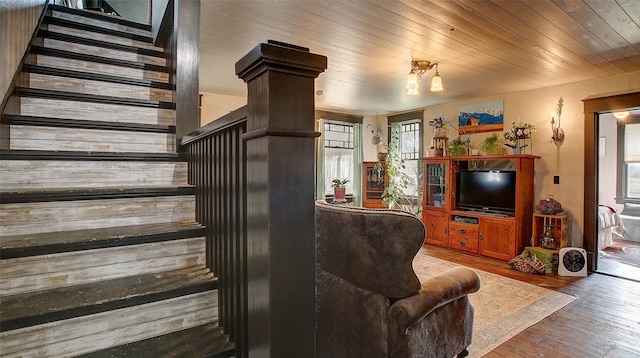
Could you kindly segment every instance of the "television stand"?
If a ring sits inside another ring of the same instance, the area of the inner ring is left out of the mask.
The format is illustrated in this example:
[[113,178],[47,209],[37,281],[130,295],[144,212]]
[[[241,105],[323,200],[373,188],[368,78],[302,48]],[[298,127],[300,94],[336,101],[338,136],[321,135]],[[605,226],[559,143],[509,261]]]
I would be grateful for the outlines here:
[[[525,155],[449,157],[435,157],[423,158],[423,170],[424,186],[422,219],[427,231],[424,243],[447,247],[452,249],[507,261],[521,253],[526,246],[530,246],[534,202],[533,197],[534,162],[539,156]],[[507,170],[516,172],[515,205],[514,213],[496,212],[456,208],[456,173],[461,170]]]

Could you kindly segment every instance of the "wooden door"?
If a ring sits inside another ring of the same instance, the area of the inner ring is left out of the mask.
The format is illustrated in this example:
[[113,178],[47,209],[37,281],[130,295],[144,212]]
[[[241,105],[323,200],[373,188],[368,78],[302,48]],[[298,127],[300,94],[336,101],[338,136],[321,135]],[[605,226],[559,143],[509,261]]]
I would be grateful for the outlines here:
[[486,256],[504,260],[509,260],[517,255],[516,250],[516,224],[514,219],[484,217],[480,219],[479,246],[479,254]]
[[426,243],[446,247],[448,243],[448,236],[447,232],[448,224],[447,214],[440,211],[429,211],[425,210],[422,215],[424,224],[426,228],[426,234],[425,241]]

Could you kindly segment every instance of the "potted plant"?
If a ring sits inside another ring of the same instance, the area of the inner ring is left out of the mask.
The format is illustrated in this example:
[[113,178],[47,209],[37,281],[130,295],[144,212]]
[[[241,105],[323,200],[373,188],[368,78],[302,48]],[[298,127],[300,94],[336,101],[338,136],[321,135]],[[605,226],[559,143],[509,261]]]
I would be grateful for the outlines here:
[[486,137],[482,143],[481,148],[481,149],[485,154],[490,155],[496,155],[500,153],[501,147],[500,143],[498,141],[498,137],[497,133],[495,133],[490,136]]
[[346,184],[350,181],[349,180],[345,178],[346,179],[334,179],[333,178],[331,187],[334,189],[334,200],[339,201],[345,201],[346,188]]
[[445,123],[446,121],[444,117],[445,116],[441,116],[433,119],[429,121],[429,124],[432,128],[434,132],[434,137],[437,138],[442,138],[447,137],[447,131],[445,127]]
[[467,151],[467,144],[465,140],[460,136],[458,136],[458,137],[454,139],[449,143],[449,147],[451,155],[452,156],[464,156],[468,154]]

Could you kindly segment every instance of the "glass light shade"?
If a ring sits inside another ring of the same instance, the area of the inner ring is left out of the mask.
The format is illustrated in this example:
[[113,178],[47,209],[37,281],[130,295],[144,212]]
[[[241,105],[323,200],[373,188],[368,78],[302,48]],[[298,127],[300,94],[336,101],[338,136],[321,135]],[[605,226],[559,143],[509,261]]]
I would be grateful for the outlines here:
[[419,86],[418,81],[418,77],[415,73],[415,72],[411,71],[408,76],[406,88],[407,90],[407,94],[412,95],[418,95],[418,90]]
[[430,90],[435,92],[436,91],[442,91],[443,89],[441,77],[439,75],[437,71],[435,75],[432,79],[431,86]]
[[410,95],[418,95],[419,93],[417,88],[408,88],[407,90],[407,94]]
[[629,115],[629,112],[627,111],[619,111],[617,112],[613,112],[613,115],[618,119],[623,119]]

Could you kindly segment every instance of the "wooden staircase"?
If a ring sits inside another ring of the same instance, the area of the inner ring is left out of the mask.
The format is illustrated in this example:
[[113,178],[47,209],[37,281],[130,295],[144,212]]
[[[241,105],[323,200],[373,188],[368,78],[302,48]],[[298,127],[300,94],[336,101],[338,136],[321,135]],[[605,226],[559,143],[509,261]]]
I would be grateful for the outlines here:
[[51,5],[34,39],[14,91],[2,116],[11,131],[7,143],[1,143],[0,160],[0,357],[43,357],[231,357],[235,349],[217,323],[217,279],[205,265],[204,227],[195,221],[194,187],[187,184],[187,159],[176,151],[174,113],[165,51],[151,44],[150,27],[108,16]]

